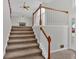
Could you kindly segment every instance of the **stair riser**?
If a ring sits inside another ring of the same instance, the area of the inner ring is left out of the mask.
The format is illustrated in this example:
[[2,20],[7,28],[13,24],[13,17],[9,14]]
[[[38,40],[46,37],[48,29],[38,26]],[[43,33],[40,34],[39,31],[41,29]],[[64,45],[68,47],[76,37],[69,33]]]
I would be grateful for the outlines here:
[[16,57],[8,58],[3,58],[6,59],[18,59],[26,57],[29,57],[37,55],[41,55],[41,52],[37,53],[34,53],[29,55],[25,55]]
[[42,58],[43,59],[45,59],[42,55],[38,54],[40,55],[35,55],[29,56],[25,57],[27,56],[18,58],[15,59],[29,59],[30,56],[31,58],[32,59],[41,59],[41,58],[37,57],[39,58],[33,58],[33,56],[42,56]]
[[23,26],[25,27],[21,26],[12,26],[12,28],[33,28],[29,26],[27,27]]
[[14,28],[10,30],[13,31],[34,31],[31,29],[24,29],[20,28],[22,29]]
[[12,32],[9,34],[34,34],[34,32]]
[[38,48],[39,48],[39,45],[35,45],[37,46],[32,46],[19,48],[11,49],[6,49],[7,54],[8,53],[10,52],[17,51],[27,49]]
[[8,42],[8,44],[20,44],[23,43],[21,44],[28,43],[36,43],[38,41],[36,40],[31,40],[33,41],[29,41],[17,42]]
[[30,39],[28,40],[32,39],[36,39],[34,38],[23,38],[19,39],[15,38],[16,39],[8,39],[11,40],[27,40]]
[[24,39],[27,38],[25,39],[30,38],[35,38],[35,36],[24,36],[22,37],[9,37],[9,39]]

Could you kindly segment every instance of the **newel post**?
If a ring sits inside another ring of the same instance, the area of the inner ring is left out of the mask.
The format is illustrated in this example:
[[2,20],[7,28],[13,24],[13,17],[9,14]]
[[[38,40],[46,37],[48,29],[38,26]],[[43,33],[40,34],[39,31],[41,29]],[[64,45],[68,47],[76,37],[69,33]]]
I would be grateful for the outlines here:
[[32,19],[32,27],[34,24],[34,14],[33,12]]
[[40,4],[40,25],[42,25],[42,21],[41,14],[41,5],[43,4]]

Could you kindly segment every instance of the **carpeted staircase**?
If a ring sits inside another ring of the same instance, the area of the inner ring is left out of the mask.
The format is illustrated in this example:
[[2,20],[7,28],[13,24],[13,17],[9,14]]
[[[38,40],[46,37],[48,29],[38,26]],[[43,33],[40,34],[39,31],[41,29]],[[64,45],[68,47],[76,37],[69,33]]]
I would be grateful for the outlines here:
[[4,59],[46,59],[42,56],[42,52],[40,48],[39,49],[39,44],[38,44],[36,39],[35,38],[34,31],[33,33],[32,27],[25,27],[13,26],[11,30],[10,36],[9,39],[8,44],[6,48],[6,53],[4,57]]

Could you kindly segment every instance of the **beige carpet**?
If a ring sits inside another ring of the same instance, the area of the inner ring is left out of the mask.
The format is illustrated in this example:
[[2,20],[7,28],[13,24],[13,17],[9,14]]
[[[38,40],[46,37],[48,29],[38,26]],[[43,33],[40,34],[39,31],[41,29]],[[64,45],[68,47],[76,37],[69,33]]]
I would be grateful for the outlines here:
[[39,47],[39,43],[38,45],[36,38],[35,40],[35,36],[33,32],[32,27],[21,27],[13,26],[11,30],[11,31],[9,39],[8,44],[6,48],[6,53],[4,57],[4,59],[46,59],[42,56],[42,52],[40,48]]
[[60,51],[54,52],[51,54],[51,59],[76,59],[76,52],[74,50],[70,49],[65,49]]

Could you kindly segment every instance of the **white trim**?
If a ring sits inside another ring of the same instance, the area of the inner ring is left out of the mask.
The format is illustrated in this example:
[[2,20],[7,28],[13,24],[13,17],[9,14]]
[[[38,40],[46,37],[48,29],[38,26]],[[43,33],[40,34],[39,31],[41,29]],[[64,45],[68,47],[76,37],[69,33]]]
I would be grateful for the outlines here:
[[7,39],[6,42],[4,49],[5,50],[3,54],[4,56],[6,53],[6,48],[8,44],[7,43],[9,39],[10,34],[12,26],[11,25],[8,33],[8,37],[5,39]]
[[68,49],[73,51],[77,51],[76,50],[67,48],[61,48],[63,49],[52,50],[51,53],[54,53],[59,52],[64,50],[68,50]]
[[60,51],[68,49],[69,48],[61,48],[63,49],[52,50],[51,53],[59,52]]

